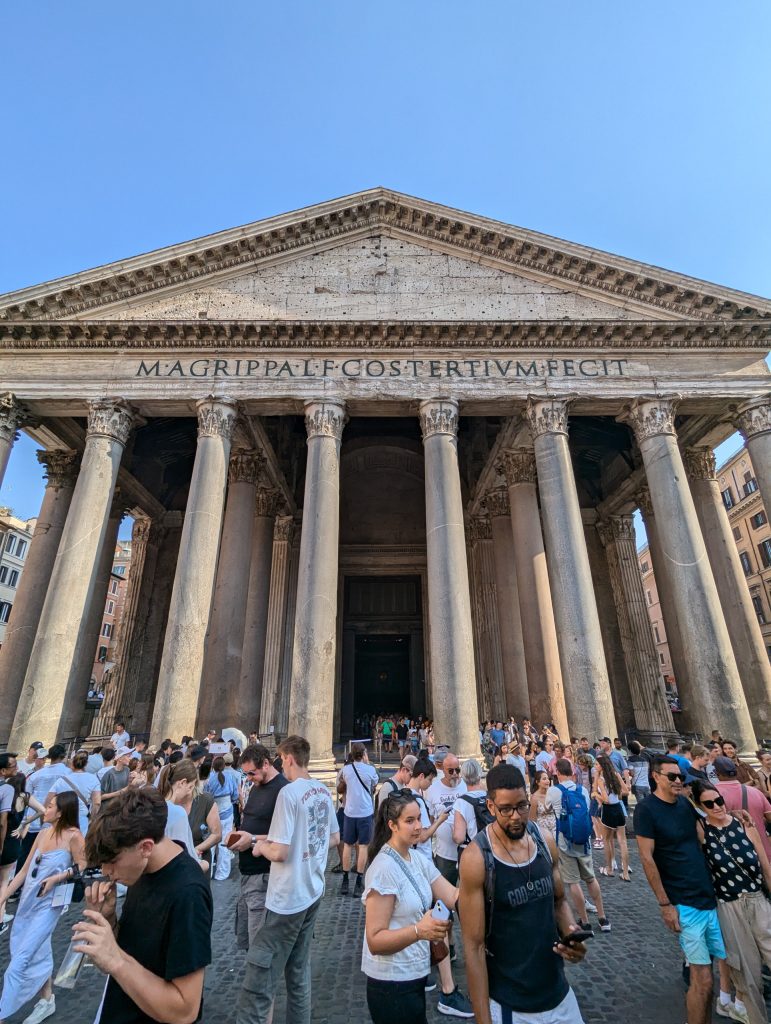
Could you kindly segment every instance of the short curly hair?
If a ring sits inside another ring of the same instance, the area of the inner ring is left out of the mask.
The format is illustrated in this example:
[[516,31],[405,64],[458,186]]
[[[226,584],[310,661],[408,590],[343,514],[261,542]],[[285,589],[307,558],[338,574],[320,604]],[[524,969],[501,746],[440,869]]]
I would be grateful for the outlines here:
[[113,862],[121,852],[148,838],[157,843],[164,838],[168,815],[166,801],[154,787],[132,788],[126,789],[104,804],[92,821],[86,836],[86,853],[88,864],[94,867]]

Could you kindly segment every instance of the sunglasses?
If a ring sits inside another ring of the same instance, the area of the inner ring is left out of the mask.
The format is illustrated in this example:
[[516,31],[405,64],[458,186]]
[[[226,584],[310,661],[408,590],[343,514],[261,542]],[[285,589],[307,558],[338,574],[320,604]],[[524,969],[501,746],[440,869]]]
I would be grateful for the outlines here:
[[717,806],[718,807],[723,807],[725,803],[723,796],[719,796],[714,799],[703,799],[701,802],[704,807],[708,809],[713,809]]
[[460,775],[461,771],[460,767],[456,768],[448,768],[446,772],[447,774],[452,775]]
[[412,802],[417,800],[416,795],[410,788],[403,788],[396,790],[389,795],[387,799],[389,802],[393,801]]
[[35,857],[33,869],[31,870],[30,874],[33,879],[37,877],[38,872],[42,859],[42,853],[39,852]]
[[667,779],[672,783],[678,780],[684,783],[686,776],[682,773],[678,773],[658,772],[658,774]]

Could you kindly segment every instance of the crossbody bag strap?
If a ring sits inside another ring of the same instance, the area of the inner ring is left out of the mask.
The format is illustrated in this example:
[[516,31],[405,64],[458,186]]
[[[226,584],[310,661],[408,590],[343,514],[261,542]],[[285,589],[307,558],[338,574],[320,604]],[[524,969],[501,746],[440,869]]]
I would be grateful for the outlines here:
[[420,900],[422,911],[425,915],[429,908],[426,904],[423,893],[417,883],[417,882],[403,860],[390,846],[386,845],[384,849],[398,865],[411,884],[418,896]]
[[62,780],[74,791],[80,800],[85,806],[87,811],[89,810],[89,806],[87,800],[85,799],[80,791],[68,777],[62,775]]
[[370,789],[358,773],[354,762],[351,762],[351,766],[353,769],[357,779],[370,797],[372,797],[372,793]]

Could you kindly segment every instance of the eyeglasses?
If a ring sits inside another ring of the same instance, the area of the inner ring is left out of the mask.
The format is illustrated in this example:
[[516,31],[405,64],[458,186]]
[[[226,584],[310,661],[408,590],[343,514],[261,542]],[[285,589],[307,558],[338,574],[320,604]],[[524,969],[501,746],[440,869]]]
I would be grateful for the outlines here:
[[530,806],[528,802],[524,801],[515,806],[501,806],[493,801],[491,801],[498,812],[503,818],[511,818],[515,813],[520,817],[529,816]]
[[709,809],[713,809],[717,806],[718,807],[723,807],[725,803],[723,796],[719,796],[714,799],[703,799],[701,802],[703,806]]
[[456,768],[448,768],[446,771],[447,774],[452,775],[460,775],[461,771],[460,767]]
[[658,772],[653,774],[658,774],[667,779],[672,783],[678,780],[684,783],[686,777],[683,773],[675,772],[670,773],[668,772]]
[[33,879],[37,877],[39,867],[42,860],[42,853],[39,852],[36,856],[34,862],[34,866],[30,874]]

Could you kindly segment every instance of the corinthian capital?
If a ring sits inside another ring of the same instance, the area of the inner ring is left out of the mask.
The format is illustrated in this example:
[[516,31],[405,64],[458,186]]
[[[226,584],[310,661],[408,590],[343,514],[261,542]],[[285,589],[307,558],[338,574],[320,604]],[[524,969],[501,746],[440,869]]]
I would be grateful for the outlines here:
[[716,460],[713,450],[709,447],[688,447],[683,453],[684,464],[689,477],[694,480],[714,480],[716,476]]
[[483,503],[491,518],[504,517],[508,517],[510,514],[509,496],[506,488],[497,488],[488,493],[484,498]]
[[503,451],[497,468],[505,478],[508,486],[523,483],[535,484],[537,478],[534,452],[532,448],[521,447],[514,449],[507,449]]
[[632,427],[638,444],[649,438],[660,435],[669,435],[676,436],[675,421],[675,413],[680,397],[673,396],[664,398],[652,397],[643,397],[635,399],[628,405],[619,419],[626,422]]
[[223,398],[216,398],[212,396],[197,402],[196,405],[198,418],[198,437],[220,437],[231,442],[238,413],[237,404],[234,400]]
[[310,400],[305,402],[305,422],[308,439],[320,436],[331,437],[339,442],[342,438],[342,433],[347,419],[344,402],[337,400]]
[[490,520],[487,516],[481,515],[471,517],[468,521],[466,529],[468,539],[473,542],[491,539],[492,533]]
[[90,401],[88,409],[88,437],[102,436],[107,437],[125,446],[135,421],[134,411],[128,403],[122,400],[107,400]]
[[48,451],[38,450],[36,454],[37,459],[44,469],[44,477],[47,482],[46,486],[58,491],[65,486],[74,486],[78,474],[80,462],[80,454],[74,450],[66,449],[53,449]]
[[242,482],[255,485],[265,464],[265,457],[262,451],[257,449],[252,450],[240,449],[232,453],[229,463],[229,484]]
[[10,392],[2,392],[0,396],[0,440],[11,443],[15,440],[16,431],[26,419],[27,413],[26,407]]
[[263,487],[258,487],[256,492],[255,515],[261,518],[271,518],[275,517],[278,510],[279,498],[279,492],[274,489]]
[[762,398],[751,401],[738,406],[735,410],[733,421],[735,425],[741,432],[746,440],[758,435],[771,432],[771,398]]
[[532,436],[534,439],[545,434],[568,434],[568,399],[542,399],[530,397],[527,402],[526,415]]
[[453,399],[431,399],[420,402],[419,417],[422,436],[424,441],[435,435],[449,435],[455,438],[458,432],[459,418],[458,403]]
[[294,525],[294,518],[291,516],[278,516],[275,521],[274,530],[274,540],[284,541],[291,542]]
[[148,542],[153,526],[153,521],[150,517],[144,516],[139,516],[134,520],[132,528],[132,551],[138,547]]
[[650,492],[647,486],[640,488],[635,497],[642,516],[647,521],[654,516],[654,513],[651,499]]

